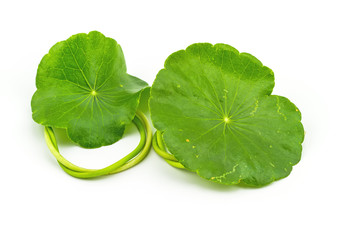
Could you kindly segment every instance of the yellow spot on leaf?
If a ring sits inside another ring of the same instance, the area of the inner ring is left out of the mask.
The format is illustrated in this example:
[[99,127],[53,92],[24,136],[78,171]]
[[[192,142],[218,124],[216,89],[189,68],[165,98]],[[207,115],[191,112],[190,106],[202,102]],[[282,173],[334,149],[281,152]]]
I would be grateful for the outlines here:
[[188,139],[186,139],[186,142],[190,142],[190,140]]

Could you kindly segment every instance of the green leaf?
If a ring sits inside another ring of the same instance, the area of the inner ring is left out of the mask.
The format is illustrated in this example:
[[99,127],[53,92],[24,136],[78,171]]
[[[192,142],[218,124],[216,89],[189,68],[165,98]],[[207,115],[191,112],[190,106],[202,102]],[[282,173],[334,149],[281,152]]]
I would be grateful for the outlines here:
[[304,131],[300,121],[301,115],[297,107],[284,97],[270,95],[274,86],[274,75],[272,71],[251,55],[246,53],[240,53],[229,45],[221,44],[214,45],[203,43],[190,45],[187,49],[176,52],[169,56],[165,63],[165,68],[158,73],[151,90],[150,105],[151,118],[156,129],[163,132],[163,138],[168,149],[183,166],[192,171],[196,171],[202,178],[225,184],[236,184],[240,182],[255,186],[261,186],[289,175],[293,166],[300,161]]
[[83,147],[92,148],[113,144],[122,137],[125,126],[131,122],[135,115],[141,92],[148,86],[144,81],[127,74],[124,56],[121,47],[114,39],[108,38],[98,32],[94,31],[87,34],[77,34],[64,41],[59,42],[50,49],[49,53],[44,56],[39,65],[36,78],[36,84],[37,90],[33,96],[31,103],[34,121],[43,125],[48,126],[67,129],[69,138]]

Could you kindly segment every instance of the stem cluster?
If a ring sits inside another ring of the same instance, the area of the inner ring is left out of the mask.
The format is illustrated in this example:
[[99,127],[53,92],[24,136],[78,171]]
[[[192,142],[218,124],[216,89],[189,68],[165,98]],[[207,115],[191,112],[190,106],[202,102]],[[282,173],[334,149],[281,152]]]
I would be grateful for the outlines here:
[[74,177],[79,178],[93,178],[105,175],[114,174],[128,169],[134,166],[142,161],[147,155],[151,147],[152,137],[152,130],[150,125],[145,115],[141,112],[137,112],[133,122],[139,130],[140,134],[140,141],[136,148],[131,152],[127,155],[118,161],[104,168],[100,169],[91,169],[83,168],[73,164],[67,160],[60,154],[59,150],[53,129],[50,127],[45,127],[45,137],[47,145],[51,152],[57,160],[60,166],[65,172]]

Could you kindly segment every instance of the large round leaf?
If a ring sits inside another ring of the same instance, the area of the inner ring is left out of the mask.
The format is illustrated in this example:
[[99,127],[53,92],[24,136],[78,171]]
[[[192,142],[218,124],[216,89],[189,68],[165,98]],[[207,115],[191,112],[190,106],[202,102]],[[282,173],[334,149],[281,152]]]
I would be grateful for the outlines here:
[[270,95],[274,86],[274,75],[272,71],[251,55],[246,53],[240,53],[230,46],[223,44],[214,45],[203,43],[190,45],[187,49],[173,53],[165,62],[165,67],[158,74],[151,90],[150,107],[152,120],[156,128],[164,133],[163,137],[169,151],[188,169],[196,172],[206,179],[225,184],[235,184],[241,181],[247,184],[259,186],[267,184],[275,180],[288,176],[293,167],[300,159],[304,134],[300,112],[288,99],[278,96]]
[[127,74],[124,56],[120,45],[114,40],[94,31],[87,34],[75,34],[65,41],[56,43],[43,58],[39,65],[36,80],[37,90],[33,96],[31,103],[34,121],[43,125],[67,129],[68,135],[70,139],[84,147],[93,148],[112,144],[121,138],[126,124],[130,123],[134,117],[141,92],[148,85],[143,81]]

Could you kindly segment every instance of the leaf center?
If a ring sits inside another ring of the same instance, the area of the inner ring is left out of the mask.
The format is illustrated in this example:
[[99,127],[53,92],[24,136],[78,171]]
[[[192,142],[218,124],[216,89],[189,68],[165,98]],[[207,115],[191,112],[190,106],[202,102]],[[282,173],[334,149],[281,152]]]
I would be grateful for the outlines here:
[[224,117],[224,121],[226,124],[230,123],[230,118],[226,117]]
[[97,94],[98,93],[94,90],[92,90],[91,93],[92,96],[96,96]]

